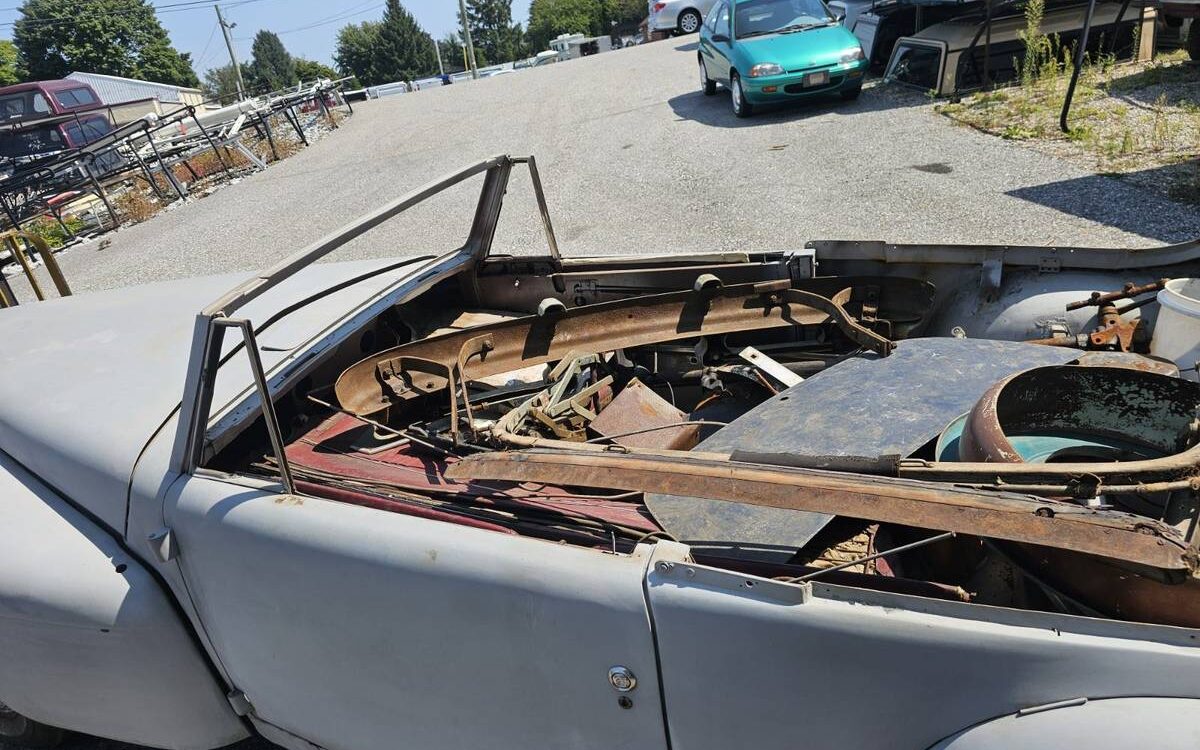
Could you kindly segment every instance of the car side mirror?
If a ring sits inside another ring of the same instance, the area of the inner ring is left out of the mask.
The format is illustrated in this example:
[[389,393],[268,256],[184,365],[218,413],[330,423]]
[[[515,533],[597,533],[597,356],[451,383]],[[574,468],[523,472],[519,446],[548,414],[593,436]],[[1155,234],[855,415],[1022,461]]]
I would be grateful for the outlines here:
[[729,40],[728,35],[720,33],[714,33],[711,38],[713,42],[728,42]]
[[846,16],[845,10],[835,11],[834,16],[836,23],[844,23]]

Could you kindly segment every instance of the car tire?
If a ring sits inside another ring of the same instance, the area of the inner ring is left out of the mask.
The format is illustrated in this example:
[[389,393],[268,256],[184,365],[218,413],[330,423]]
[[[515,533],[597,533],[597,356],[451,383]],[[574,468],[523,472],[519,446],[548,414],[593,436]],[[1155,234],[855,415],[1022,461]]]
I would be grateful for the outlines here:
[[0,743],[20,748],[51,748],[60,744],[64,734],[63,730],[30,719],[0,703]]
[[677,24],[677,29],[678,33],[683,35],[695,33],[699,30],[702,20],[699,12],[690,8],[681,12],[678,17]]
[[851,89],[847,89],[840,92],[841,97],[846,100],[853,100],[858,98],[862,91],[862,86],[858,85]]
[[708,76],[705,62],[702,57],[699,60],[699,68],[701,85],[703,92],[706,96],[711,96],[716,93],[717,85],[715,81],[711,80]]
[[752,105],[745,98],[740,81],[740,78],[736,71],[732,71],[730,77],[731,106],[735,116],[741,118],[749,117],[753,112]]
[[1187,41],[1186,48],[1191,59],[1195,61],[1200,61],[1200,18],[1193,18],[1190,27]]

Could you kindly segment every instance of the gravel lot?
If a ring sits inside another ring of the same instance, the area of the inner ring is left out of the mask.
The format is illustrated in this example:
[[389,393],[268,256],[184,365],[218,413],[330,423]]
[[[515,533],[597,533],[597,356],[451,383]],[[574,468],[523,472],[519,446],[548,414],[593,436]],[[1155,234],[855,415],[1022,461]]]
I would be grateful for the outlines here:
[[[111,288],[157,279],[261,268],[369,209],[468,162],[500,152],[537,155],[563,252],[583,254],[783,249],[817,238],[876,239],[895,241],[1148,246],[1200,236],[1200,213],[1062,160],[954,125],[935,114],[923,95],[871,87],[855,102],[827,101],[791,107],[745,120],[733,118],[725,92],[706,98],[697,88],[694,37],[667,41],[506,76],[364,103],[341,129],[289,160],[207,197],[68,252],[62,262],[77,291]],[[438,252],[454,248],[466,234],[475,192],[463,187],[442,202],[368,235],[346,251],[355,256]],[[525,182],[511,191],[505,216],[520,216],[499,233],[506,250],[532,252],[544,247]]]

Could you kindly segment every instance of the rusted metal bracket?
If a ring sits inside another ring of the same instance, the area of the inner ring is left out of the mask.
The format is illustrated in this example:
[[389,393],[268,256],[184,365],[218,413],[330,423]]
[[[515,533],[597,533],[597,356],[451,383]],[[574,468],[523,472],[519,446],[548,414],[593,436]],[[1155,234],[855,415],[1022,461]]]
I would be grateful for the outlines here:
[[[441,364],[447,370],[456,367],[461,353],[470,341],[486,335],[493,348],[485,355],[466,361],[461,380],[484,377],[562,359],[573,352],[597,352],[696,337],[797,325],[822,325],[831,319],[853,342],[884,355],[892,350],[894,343],[857,323],[838,302],[813,293],[786,288],[790,282],[782,281],[652,295],[566,310],[552,316],[528,316],[423,339],[370,356],[344,371],[334,387],[340,406],[356,414],[369,415],[383,411],[393,403],[377,374],[393,367],[392,362],[412,357]],[[849,298],[848,290],[835,296]]]
[[738,463],[718,454],[670,453],[627,455],[576,451],[532,450],[476,454],[450,466],[445,476],[458,480],[476,479],[541,482],[705,498],[766,507],[823,513],[1057,548],[1146,566],[1172,574],[1176,581],[1194,572],[1185,541],[1173,527],[1123,513],[1086,509],[1076,505],[1009,493],[977,491],[950,486],[807,469]]

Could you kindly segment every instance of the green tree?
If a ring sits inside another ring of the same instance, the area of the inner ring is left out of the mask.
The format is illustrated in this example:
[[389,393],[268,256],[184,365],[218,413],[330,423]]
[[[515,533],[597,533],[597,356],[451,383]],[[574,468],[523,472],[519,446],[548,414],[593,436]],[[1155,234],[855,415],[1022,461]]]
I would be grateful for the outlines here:
[[[494,63],[511,61],[524,56],[524,33],[520,25],[512,22],[512,0],[469,0],[466,4],[468,21],[471,31],[473,44],[484,51],[486,58]],[[459,17],[460,26],[462,21],[460,12]]]
[[605,9],[608,20],[620,25],[635,25],[647,17],[647,4],[645,0],[605,0]]
[[[440,50],[444,67],[447,73],[460,72],[466,70],[466,65],[461,37],[454,33],[448,33],[443,39],[438,41],[437,44]],[[490,59],[481,47],[475,44],[474,48],[477,67],[483,67],[498,61]]]
[[563,33],[580,33],[590,36],[596,36],[609,31],[602,27],[604,8],[600,0],[532,0],[527,35],[531,50],[536,51],[546,49],[550,40]]
[[16,47],[10,40],[0,40],[0,86],[8,86],[19,82],[24,79],[18,67],[18,55]]
[[334,57],[335,64],[342,75],[353,75],[361,86],[371,86],[386,82],[380,74],[376,64],[376,51],[379,45],[381,23],[368,21],[357,24],[351,24],[344,27],[338,32]]
[[[202,87],[206,97],[217,100],[223,103],[229,103],[237,98],[237,78],[231,63],[226,65],[208,70],[205,74]],[[246,65],[241,64],[242,72],[244,80],[250,81],[250,72]]]
[[437,73],[436,56],[432,37],[420,27],[413,16],[396,0],[387,0],[381,25],[375,59],[377,71],[384,81],[411,80]]
[[323,63],[303,58],[297,57],[292,59],[294,59],[296,76],[302,81],[311,82],[319,78],[324,78],[332,80],[339,78],[339,74],[331,67]]
[[22,16],[14,23],[13,41],[17,49],[19,65],[31,79],[58,79],[74,71],[89,72],[137,78],[184,86],[197,86],[199,81],[191,65],[190,56],[175,50],[148,0],[25,0],[19,9]]
[[259,91],[275,91],[295,84],[297,79],[295,62],[285,48],[277,34],[266,30],[260,30],[255,36],[252,46],[252,61],[249,67],[253,80],[253,88]]

